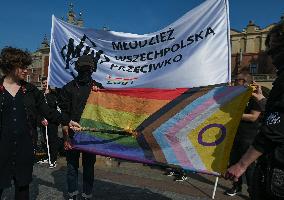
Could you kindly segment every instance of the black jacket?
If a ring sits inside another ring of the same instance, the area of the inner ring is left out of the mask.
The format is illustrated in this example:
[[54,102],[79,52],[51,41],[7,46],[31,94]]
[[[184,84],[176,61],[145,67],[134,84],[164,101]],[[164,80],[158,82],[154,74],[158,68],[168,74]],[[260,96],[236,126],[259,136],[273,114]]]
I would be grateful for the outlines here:
[[65,85],[60,91],[59,100],[58,104],[61,110],[62,115],[66,118],[74,121],[79,122],[84,109],[88,98],[90,93],[94,86],[98,86],[97,87],[102,89],[103,88],[102,84],[90,79],[89,81],[79,81],[76,77],[75,79]]
[[[38,111],[47,119],[54,122],[67,124],[69,119],[63,119],[62,115],[58,112],[49,108],[45,101],[42,93],[33,85],[24,81],[21,82],[21,87],[17,95],[22,95],[16,98],[18,103],[14,105],[13,103],[14,99],[10,100],[12,97],[8,94],[3,86],[3,78],[0,82],[0,189],[5,188],[10,186],[11,180],[14,176],[16,178],[19,185],[21,186],[29,184],[32,179],[32,171],[34,159],[33,156],[32,133],[33,125],[35,123]],[[10,110],[22,113],[20,116],[25,118],[16,119],[13,120],[14,115],[3,115],[5,110]],[[7,125],[7,121],[11,121],[15,122],[13,124],[9,123]],[[4,127],[4,120],[6,125]]]
[[278,161],[284,164],[284,71],[278,75],[277,79],[274,81],[272,90],[270,92],[266,105],[265,112],[260,132],[255,139],[253,145],[255,149],[263,153],[273,153],[277,161]]
[[[58,98],[56,94],[56,92],[52,91],[50,91],[50,92],[44,95],[45,94],[43,94],[46,102],[49,107],[50,108],[54,110],[57,110],[58,106],[57,108],[58,104]],[[39,115],[38,118],[38,122],[41,126],[41,122],[44,118],[43,115],[39,114],[37,115]],[[40,92],[44,93],[42,91]]]

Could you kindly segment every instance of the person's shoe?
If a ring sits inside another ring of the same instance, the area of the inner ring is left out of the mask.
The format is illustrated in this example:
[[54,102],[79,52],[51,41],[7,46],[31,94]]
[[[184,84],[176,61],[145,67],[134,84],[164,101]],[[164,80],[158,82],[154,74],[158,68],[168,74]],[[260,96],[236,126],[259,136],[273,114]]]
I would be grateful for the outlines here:
[[68,200],[78,200],[77,195],[75,195],[73,196],[68,198]]
[[86,193],[82,193],[81,199],[84,200],[91,200],[92,199],[92,195],[91,194],[89,195],[84,194]]
[[56,165],[56,161],[54,162],[49,164],[49,169],[51,169],[56,168],[57,164]]
[[39,164],[48,164],[48,159],[44,159],[37,162]]
[[226,192],[225,190],[225,194],[229,196],[234,196],[241,192],[242,189],[239,187],[233,186],[232,188],[227,190]]
[[170,177],[178,175],[173,171],[167,171],[163,174]]
[[182,182],[187,180],[187,176],[184,175],[180,175],[178,176],[173,180],[177,182]]

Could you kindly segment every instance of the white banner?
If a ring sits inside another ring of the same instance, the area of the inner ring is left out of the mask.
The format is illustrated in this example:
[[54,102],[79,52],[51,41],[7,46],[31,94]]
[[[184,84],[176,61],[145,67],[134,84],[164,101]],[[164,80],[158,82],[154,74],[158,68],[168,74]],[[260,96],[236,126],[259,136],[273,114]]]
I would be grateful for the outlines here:
[[97,71],[93,73],[93,79],[101,83],[107,88],[135,87],[142,88],[179,88],[186,87],[188,88],[230,82],[230,62],[231,58],[230,47],[228,9],[228,4],[227,0],[207,0],[164,29],[153,33],[141,35],[111,31],[97,30],[86,28],[81,28],[67,23],[52,16],[52,22],[50,64],[48,81],[49,85],[61,88],[65,84],[78,75],[74,68],[74,64],[78,57],[84,54],[89,54],[93,55],[97,64]]

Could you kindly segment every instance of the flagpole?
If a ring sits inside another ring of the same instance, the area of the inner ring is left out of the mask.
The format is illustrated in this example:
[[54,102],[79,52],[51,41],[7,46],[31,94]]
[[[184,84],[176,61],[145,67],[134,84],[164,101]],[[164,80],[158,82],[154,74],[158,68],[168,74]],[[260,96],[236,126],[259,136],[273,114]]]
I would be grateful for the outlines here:
[[45,133],[47,145],[48,156],[48,160],[49,166],[51,163],[51,158],[50,153],[49,142],[48,137],[47,126],[45,126]]
[[[49,125],[46,125],[45,128],[45,133],[47,149],[48,153],[47,151],[48,155],[48,160],[49,166],[51,164],[51,160],[50,151],[49,145],[48,132],[48,127],[47,126]],[[47,105],[48,105],[46,97],[46,95],[44,92],[44,98]],[[49,90],[48,87],[49,89],[48,82],[47,84],[47,88],[45,88]]]
[[215,196],[217,188],[219,178],[217,175],[215,182],[213,193],[212,195],[212,199],[215,199]]

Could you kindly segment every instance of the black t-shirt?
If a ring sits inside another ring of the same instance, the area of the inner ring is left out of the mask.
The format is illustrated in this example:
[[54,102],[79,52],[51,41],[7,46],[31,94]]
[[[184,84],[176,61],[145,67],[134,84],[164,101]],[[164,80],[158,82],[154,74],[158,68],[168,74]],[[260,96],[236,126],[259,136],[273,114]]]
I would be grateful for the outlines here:
[[[258,130],[260,126],[261,114],[260,117],[254,122],[247,121],[241,120],[237,131],[236,138],[236,139],[241,140],[249,140],[253,141],[258,132]],[[254,98],[250,98],[250,99],[245,109],[244,114],[250,114],[252,110],[261,112],[265,111],[262,109],[264,106],[260,104],[264,102],[256,102]]]

